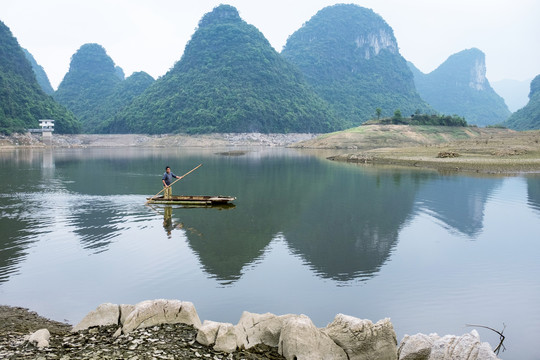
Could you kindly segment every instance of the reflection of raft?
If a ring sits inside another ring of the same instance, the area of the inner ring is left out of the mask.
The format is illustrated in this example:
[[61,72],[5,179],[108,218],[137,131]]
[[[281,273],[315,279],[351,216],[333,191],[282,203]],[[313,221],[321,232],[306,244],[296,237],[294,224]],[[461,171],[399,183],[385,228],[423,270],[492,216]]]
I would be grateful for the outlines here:
[[174,195],[170,198],[166,199],[162,196],[147,198],[147,203],[152,204],[163,204],[172,205],[176,204],[180,205],[201,206],[222,206],[227,205],[231,206],[230,202],[236,200],[236,197],[224,196],[194,196]]

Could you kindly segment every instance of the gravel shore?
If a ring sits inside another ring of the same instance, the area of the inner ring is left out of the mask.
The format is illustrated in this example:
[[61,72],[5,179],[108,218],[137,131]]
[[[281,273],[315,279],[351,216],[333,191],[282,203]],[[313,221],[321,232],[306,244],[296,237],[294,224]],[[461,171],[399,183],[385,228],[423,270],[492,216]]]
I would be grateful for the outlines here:
[[[0,359],[7,359],[123,359],[208,359],[217,360],[222,359],[241,360],[284,359],[275,348],[259,345],[246,351],[239,351],[229,354],[216,351],[195,341],[197,331],[192,326],[183,324],[163,325],[142,329],[138,329],[128,334],[113,337],[117,326],[107,326],[89,329],[74,333],[71,332],[71,325],[54,321],[41,317],[36,313],[20,307],[0,306]],[[49,347],[40,349],[30,344],[27,340],[27,336],[31,333],[44,328],[48,329],[51,334]]]
[[117,135],[97,134],[53,135],[49,143],[43,141],[40,134],[25,133],[27,134],[0,135],[0,148],[39,147],[79,148],[98,147],[226,147],[249,146],[277,146],[284,147],[302,141],[313,139],[318,134],[303,134],[299,133],[281,134],[239,133],[226,133],[191,135],[173,134],[156,135],[124,134]]

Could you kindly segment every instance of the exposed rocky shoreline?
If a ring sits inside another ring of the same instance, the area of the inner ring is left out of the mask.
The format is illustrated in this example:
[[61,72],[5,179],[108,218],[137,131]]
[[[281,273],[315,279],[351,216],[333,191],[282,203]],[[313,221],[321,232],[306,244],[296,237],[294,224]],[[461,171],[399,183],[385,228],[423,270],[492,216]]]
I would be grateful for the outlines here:
[[[233,353],[220,352],[196,342],[197,331],[192,325],[182,324],[163,324],[135,330],[129,334],[113,337],[118,327],[114,325],[92,327],[73,333],[71,325],[54,321],[41,317],[36,313],[20,307],[0,306],[0,359],[140,359],[209,359],[260,360],[265,359],[278,360],[284,358],[277,353],[277,349],[262,345],[246,350],[240,350]],[[29,335],[41,329],[47,329],[50,334],[48,346],[41,348],[32,344],[29,340]]]
[[[348,132],[338,133],[334,136],[321,137],[293,145],[297,147],[327,148],[333,146],[337,149],[347,149],[330,157],[330,160],[365,164],[403,166],[434,169],[445,172],[470,172],[496,174],[540,173],[540,130],[519,132],[501,129],[492,129],[466,128],[462,131],[473,133],[469,138],[451,138],[449,133],[452,129],[446,129],[447,133],[435,128],[434,133],[415,131],[413,127],[397,126],[387,128],[383,127],[375,128],[367,126],[359,128],[364,132]],[[396,138],[408,134],[408,139]],[[438,135],[432,139],[427,135]],[[387,135],[385,139],[381,134]]]
[[[214,148],[249,147],[286,147],[335,150],[330,160],[367,164],[416,167],[433,169],[448,172],[460,171],[497,174],[540,173],[540,130],[519,132],[501,129],[465,128],[456,130],[451,128],[432,127],[390,126],[370,125],[336,133],[319,136],[315,134],[296,134],[229,133],[189,135],[181,134],[149,135],[127,134],[116,135],[92,134],[62,135],[55,134],[49,143],[44,143],[39,134],[15,134],[8,136],[0,135],[0,149],[35,148],[66,148],[165,147],[169,148],[188,147]],[[461,137],[470,137],[462,140],[456,140]],[[227,155],[236,155],[234,150]],[[442,156],[441,154],[452,154],[452,156]]]
[[193,303],[174,300],[147,300],[134,305],[103,304],[90,313],[74,327],[42,318],[37,314],[21,308],[0,306],[0,358],[11,359],[234,359],[285,359],[289,360],[320,359],[365,360],[369,359],[392,360],[441,360],[445,359],[498,360],[488,343],[482,343],[476,330],[461,336],[429,334],[406,335],[398,344],[393,326],[389,319],[383,319],[376,323],[340,314],[324,328],[316,328],[307,316],[290,314],[284,315],[243,313],[237,325],[208,321],[201,323]]
[[53,135],[50,142],[44,142],[40,134],[27,133],[23,134],[0,135],[0,148],[39,148],[46,147],[69,148],[110,147],[224,147],[247,146],[287,146],[297,142],[309,140],[317,136],[317,134],[304,134],[300,133],[278,134],[246,133],[225,133],[190,135],[180,134],[147,135],[137,134],[95,134]]

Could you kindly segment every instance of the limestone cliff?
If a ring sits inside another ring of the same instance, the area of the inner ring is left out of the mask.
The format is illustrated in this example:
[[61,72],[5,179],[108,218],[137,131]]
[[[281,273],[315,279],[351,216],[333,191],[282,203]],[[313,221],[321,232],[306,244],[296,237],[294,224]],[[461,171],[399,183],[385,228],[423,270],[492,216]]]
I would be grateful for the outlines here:
[[504,101],[492,88],[486,76],[485,54],[480,50],[472,48],[450,56],[443,64],[429,74],[425,74],[420,71],[410,62],[409,66],[414,74],[414,80],[420,96],[441,113],[462,115],[469,124],[486,125],[499,123],[507,119],[510,113]]
[[399,51],[398,45],[392,29],[381,17],[370,9],[350,4],[341,4],[323,8],[298,30],[290,36],[282,53],[285,58],[299,67],[316,92],[332,106],[333,110],[351,126],[360,124],[374,117],[377,108],[381,108],[383,116],[390,116],[398,109],[405,114],[411,114],[418,110],[424,112],[432,110],[420,97],[415,88],[412,75]]

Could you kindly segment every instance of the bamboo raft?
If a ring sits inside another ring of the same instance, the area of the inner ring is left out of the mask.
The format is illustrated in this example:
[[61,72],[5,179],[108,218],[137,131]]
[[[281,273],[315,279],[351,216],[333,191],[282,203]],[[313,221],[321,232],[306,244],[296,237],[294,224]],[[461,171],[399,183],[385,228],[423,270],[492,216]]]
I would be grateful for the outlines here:
[[166,198],[162,195],[147,198],[147,203],[150,204],[182,205],[199,206],[207,207],[208,206],[214,206],[233,205],[229,203],[237,199],[236,197],[224,196],[201,196],[195,195],[197,196],[174,195],[170,198]]

